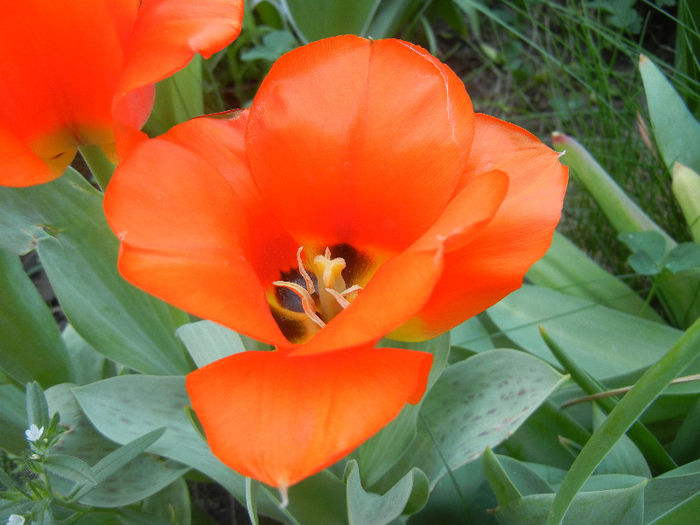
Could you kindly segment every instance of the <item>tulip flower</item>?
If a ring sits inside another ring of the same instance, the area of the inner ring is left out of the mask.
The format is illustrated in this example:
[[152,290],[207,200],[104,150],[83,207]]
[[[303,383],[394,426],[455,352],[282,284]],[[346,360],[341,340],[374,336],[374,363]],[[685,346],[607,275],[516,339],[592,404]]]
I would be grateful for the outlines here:
[[192,3],[175,0],[2,0],[0,22],[0,150],[0,186],[27,186],[47,182],[60,176],[73,159],[79,145],[97,144],[115,161],[115,139],[129,145],[139,138],[138,130],[145,123],[153,104],[154,84],[184,67],[196,53],[209,56],[231,42],[239,33],[243,14],[243,0],[200,0]]
[[494,118],[474,113],[462,81],[446,66],[417,46],[397,40],[368,40],[346,35],[315,42],[286,54],[274,64],[249,109],[214,118],[197,118],[139,146],[117,170],[105,197],[105,213],[121,244],[119,267],[123,276],[135,285],[198,316],[210,319],[276,347],[273,352],[245,352],[220,360],[188,375],[187,389],[214,453],[233,469],[274,486],[286,487],[338,460],[396,416],[406,402],[416,403],[424,392],[431,359],[427,353],[373,347],[384,336],[413,342],[432,338],[487,308],[521,285],[525,272],[547,249],[560,214],[568,174],[557,154],[523,129]]

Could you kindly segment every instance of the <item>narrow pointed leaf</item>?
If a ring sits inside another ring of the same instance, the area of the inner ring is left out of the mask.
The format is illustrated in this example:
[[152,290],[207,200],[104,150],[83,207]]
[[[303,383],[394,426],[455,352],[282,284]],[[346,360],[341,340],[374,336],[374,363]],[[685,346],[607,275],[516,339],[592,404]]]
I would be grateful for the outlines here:
[[240,336],[234,331],[210,321],[199,321],[181,326],[177,329],[176,334],[183,342],[188,352],[199,369],[217,360],[246,350]]
[[688,225],[693,239],[696,243],[700,243],[700,175],[696,172],[686,166],[676,162],[673,166],[673,175],[672,190],[680,207]]

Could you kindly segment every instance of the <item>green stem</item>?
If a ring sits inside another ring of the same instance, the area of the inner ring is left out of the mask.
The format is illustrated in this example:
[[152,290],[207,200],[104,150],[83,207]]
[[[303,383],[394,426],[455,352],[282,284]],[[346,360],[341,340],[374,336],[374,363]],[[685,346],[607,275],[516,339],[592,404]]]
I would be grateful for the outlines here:
[[85,161],[99,186],[104,191],[108,184],[115,169],[115,165],[108,159],[100,147],[96,145],[84,145],[79,147],[81,155]]

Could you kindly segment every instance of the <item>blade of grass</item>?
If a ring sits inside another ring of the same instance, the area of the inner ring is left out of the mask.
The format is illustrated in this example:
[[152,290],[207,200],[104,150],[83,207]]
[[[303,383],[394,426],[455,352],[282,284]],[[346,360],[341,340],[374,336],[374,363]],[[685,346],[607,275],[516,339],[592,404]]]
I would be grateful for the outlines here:
[[554,500],[545,525],[557,525],[561,524],[572,501],[588,478],[618,440],[641,415],[661,392],[665,389],[669,382],[682,372],[700,353],[700,319],[697,319],[676,344],[653,366],[642,376],[633,388],[619,403],[600,427],[594,433],[568,471]]

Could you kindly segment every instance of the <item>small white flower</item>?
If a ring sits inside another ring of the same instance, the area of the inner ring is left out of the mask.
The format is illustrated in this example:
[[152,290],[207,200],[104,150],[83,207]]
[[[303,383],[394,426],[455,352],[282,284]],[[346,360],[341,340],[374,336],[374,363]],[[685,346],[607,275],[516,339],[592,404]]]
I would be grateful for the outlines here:
[[25,518],[19,515],[13,514],[8,517],[7,525],[23,525],[25,522]]
[[34,442],[41,438],[45,427],[38,428],[35,424],[31,424],[29,429],[25,430],[25,434],[27,441]]

